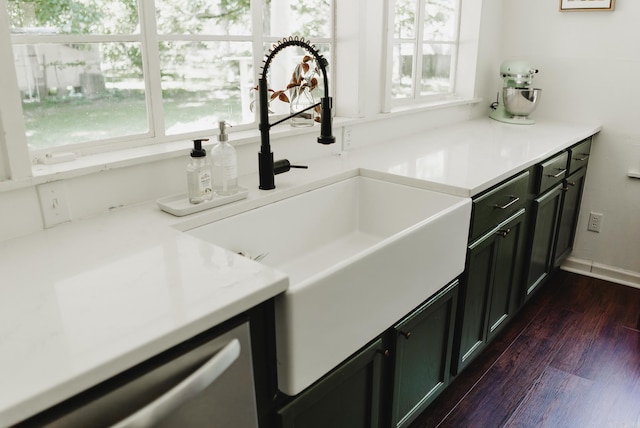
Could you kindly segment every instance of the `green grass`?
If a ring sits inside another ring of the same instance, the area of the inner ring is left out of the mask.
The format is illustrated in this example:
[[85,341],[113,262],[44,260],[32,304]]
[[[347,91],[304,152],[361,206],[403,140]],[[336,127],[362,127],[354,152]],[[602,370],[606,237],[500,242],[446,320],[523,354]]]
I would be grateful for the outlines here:
[[[146,133],[149,129],[144,94],[139,91],[119,91],[111,94],[94,98],[63,98],[49,97],[41,102],[25,103],[23,107],[28,142],[31,149],[39,150],[54,147]],[[167,128],[179,123],[187,124],[203,117],[212,116],[221,117],[230,122],[237,122],[241,120],[240,102],[238,98],[210,99],[194,92],[182,91],[171,91],[164,94],[165,119]],[[218,124],[213,119],[210,127],[214,127]]]

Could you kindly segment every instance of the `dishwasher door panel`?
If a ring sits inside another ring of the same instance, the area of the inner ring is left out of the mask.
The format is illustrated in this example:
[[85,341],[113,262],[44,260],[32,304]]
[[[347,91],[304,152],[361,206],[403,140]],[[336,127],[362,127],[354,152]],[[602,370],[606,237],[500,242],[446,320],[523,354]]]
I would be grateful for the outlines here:
[[117,424],[162,397],[203,366],[224,348],[236,339],[239,343],[240,352],[235,361],[210,384],[197,394],[181,404],[172,406],[170,410],[160,412],[164,414],[160,421],[148,422],[140,421],[124,424],[122,426],[173,428],[205,427],[209,428],[254,428],[258,427],[251,352],[249,323],[245,322],[229,331],[189,350],[159,365],[142,363],[140,373],[124,381],[118,376],[95,389],[102,392],[95,396],[95,391],[87,393],[88,397],[78,396],[81,402],[87,400],[80,407],[44,425],[50,427],[109,427]]

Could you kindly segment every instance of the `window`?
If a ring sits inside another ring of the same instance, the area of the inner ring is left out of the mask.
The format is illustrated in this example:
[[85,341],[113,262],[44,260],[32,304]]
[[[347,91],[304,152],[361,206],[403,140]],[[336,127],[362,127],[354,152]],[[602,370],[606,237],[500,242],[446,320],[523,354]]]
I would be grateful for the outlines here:
[[[303,3],[290,0],[0,0],[0,6],[7,8],[17,80],[16,90],[20,92],[27,143],[32,152],[72,151],[99,146],[107,148],[129,143],[144,144],[185,139],[214,130],[221,119],[237,126],[256,126],[255,112],[251,108],[256,80],[265,51],[272,42],[293,34],[312,40],[328,58],[331,51],[332,37],[332,0],[309,0]],[[282,77],[282,82],[273,85],[285,87],[300,53],[291,52],[282,66],[286,71],[271,74],[271,80]]]
[[455,72],[458,50],[459,20],[459,0],[395,0],[390,2],[391,8],[389,15],[393,39],[390,44],[390,66],[387,95],[390,99],[392,105],[411,103],[451,95],[455,89]]

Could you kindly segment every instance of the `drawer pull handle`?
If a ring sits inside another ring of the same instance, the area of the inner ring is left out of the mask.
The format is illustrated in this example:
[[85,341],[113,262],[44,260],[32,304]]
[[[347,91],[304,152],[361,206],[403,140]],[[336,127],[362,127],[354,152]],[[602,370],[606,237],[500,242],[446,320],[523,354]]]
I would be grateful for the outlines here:
[[505,205],[501,206],[497,205],[498,204],[494,205],[495,210],[496,209],[504,210],[506,209],[512,205],[518,202],[521,199],[518,197],[516,197],[512,195],[510,195],[509,198],[510,198],[510,202]]
[[556,174],[555,175],[551,174],[547,174],[547,177],[555,178],[559,178],[561,176],[565,174],[566,170],[567,169],[559,169],[559,172]]
[[588,159],[589,158],[589,154],[580,154],[581,157],[577,157],[572,160],[579,161],[584,161]]
[[378,350],[377,352],[384,356],[385,357],[389,357],[390,355],[390,351],[387,349],[383,350]]
[[503,238],[504,238],[511,232],[510,228],[506,228],[508,229],[501,229],[495,233]]

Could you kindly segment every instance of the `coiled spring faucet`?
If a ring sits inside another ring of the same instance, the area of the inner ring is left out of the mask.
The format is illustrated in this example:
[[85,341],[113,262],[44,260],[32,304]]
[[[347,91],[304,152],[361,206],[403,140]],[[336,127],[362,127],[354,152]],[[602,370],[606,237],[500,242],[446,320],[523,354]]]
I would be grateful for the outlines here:
[[[320,54],[316,48],[303,38],[294,36],[284,39],[274,44],[266,56],[258,84],[260,117],[259,128],[261,135],[261,145],[259,155],[259,188],[265,190],[275,189],[274,175],[289,171],[293,166],[285,159],[275,161],[270,146],[270,128],[317,106],[321,106],[321,133],[317,140],[321,144],[332,144],[336,141],[332,133],[332,119],[331,115],[332,99],[329,95],[329,88],[326,68],[328,64],[327,60]],[[267,74],[271,61],[283,49],[291,46],[297,46],[303,48],[311,54],[322,71],[324,86],[324,95],[320,102],[286,117],[272,124],[269,123]]]

